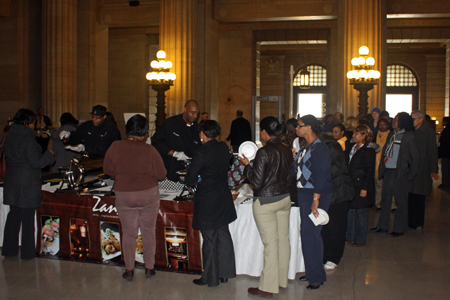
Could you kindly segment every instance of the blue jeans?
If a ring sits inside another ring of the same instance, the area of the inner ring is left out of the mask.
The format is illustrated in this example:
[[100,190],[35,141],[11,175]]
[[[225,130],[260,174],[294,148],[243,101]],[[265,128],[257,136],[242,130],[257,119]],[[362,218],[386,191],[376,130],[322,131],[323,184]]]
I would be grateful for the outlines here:
[[348,215],[347,228],[347,234],[346,239],[355,243],[362,245],[366,245],[366,240],[368,228],[368,222],[369,208],[363,208],[361,209],[349,209]]

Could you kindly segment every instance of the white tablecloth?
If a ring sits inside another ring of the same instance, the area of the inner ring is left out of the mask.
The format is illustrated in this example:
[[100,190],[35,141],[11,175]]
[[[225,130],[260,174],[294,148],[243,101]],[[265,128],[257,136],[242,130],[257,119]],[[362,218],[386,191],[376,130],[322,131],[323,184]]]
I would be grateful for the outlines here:
[[[236,266],[236,273],[254,276],[260,276],[263,269],[264,259],[263,255],[264,247],[253,216],[252,207],[252,201],[249,201],[244,204],[241,204],[236,207],[237,215],[237,219],[229,225],[230,232],[233,240],[235,252]],[[289,235],[291,250],[288,278],[292,280],[295,279],[296,273],[305,271],[305,267],[301,248],[300,231],[300,220],[299,207],[291,207]]]

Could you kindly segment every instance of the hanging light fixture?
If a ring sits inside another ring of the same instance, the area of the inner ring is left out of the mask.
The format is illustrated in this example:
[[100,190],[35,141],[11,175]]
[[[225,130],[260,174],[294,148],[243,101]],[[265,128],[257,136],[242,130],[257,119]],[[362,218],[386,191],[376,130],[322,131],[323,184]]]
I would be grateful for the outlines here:
[[300,88],[303,89],[309,89],[310,87],[310,72],[305,68],[300,71]]

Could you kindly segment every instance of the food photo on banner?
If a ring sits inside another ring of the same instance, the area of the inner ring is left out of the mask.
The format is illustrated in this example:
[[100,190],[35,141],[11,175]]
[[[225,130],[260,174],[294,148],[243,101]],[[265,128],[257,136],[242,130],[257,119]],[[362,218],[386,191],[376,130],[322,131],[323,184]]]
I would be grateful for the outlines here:
[[70,239],[71,243],[70,248],[70,257],[76,259],[88,259],[90,252],[90,246],[89,231],[90,233],[89,225],[89,221],[85,219],[70,218]]
[[40,254],[47,255],[57,255],[60,249],[60,239],[59,235],[60,221],[60,216],[51,216],[41,215],[41,243]]
[[164,226],[164,235],[166,243],[167,265],[170,269],[177,271],[188,270],[189,268],[189,260],[187,240],[187,228],[183,227],[174,227]]
[[101,248],[102,254],[102,260],[107,263],[114,262],[112,263],[121,264],[121,240],[119,227],[119,223],[109,222],[100,221]]

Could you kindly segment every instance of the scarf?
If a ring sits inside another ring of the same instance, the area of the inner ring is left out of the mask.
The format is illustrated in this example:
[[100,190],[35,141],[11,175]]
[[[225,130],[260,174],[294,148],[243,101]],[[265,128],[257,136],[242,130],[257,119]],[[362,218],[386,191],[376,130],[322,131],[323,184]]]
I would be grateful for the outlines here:
[[[391,158],[393,153],[393,147],[395,142],[400,143],[401,143],[401,138],[403,137],[403,133],[405,133],[405,129],[402,129],[398,130],[394,130],[394,133],[386,146],[386,150],[384,156],[386,158]],[[399,136],[401,136],[399,140],[397,140],[398,135]]]

